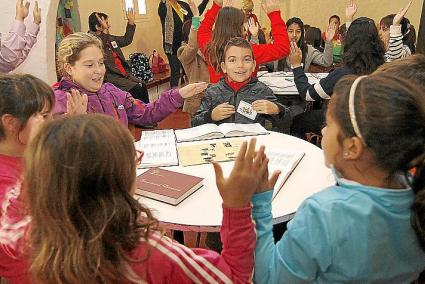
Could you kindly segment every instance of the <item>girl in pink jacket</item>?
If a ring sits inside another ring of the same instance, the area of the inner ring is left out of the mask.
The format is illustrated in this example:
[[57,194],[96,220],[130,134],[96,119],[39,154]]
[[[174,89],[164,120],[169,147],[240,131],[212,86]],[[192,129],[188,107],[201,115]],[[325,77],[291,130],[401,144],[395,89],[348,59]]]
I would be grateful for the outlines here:
[[[10,283],[28,283],[30,279],[37,283],[250,283],[252,279],[254,261],[255,233],[251,215],[250,199],[236,199],[232,196],[241,195],[240,191],[253,192],[268,183],[267,162],[263,147],[255,152],[255,140],[243,144],[232,171],[227,179],[223,178],[222,168],[214,162],[218,189],[223,199],[223,218],[221,230],[223,245],[222,254],[202,249],[190,249],[164,236],[150,210],[134,199],[136,165],[142,156],[135,151],[133,138],[124,125],[106,115],[89,115],[65,116],[46,125],[33,140],[25,156],[28,209],[31,219],[30,227],[25,237],[25,244],[20,247],[27,257],[20,275],[13,279],[9,279]],[[15,255],[9,253],[0,259],[0,268],[8,266]]]
[[103,83],[105,73],[104,56],[101,42],[96,36],[86,33],[74,33],[63,39],[58,48],[58,58],[59,71],[63,77],[61,81],[54,86],[56,104],[53,110],[54,114],[64,114],[70,112],[70,114],[103,113],[113,117],[125,124],[146,125],[152,124],[160,121],[183,105],[183,100],[203,91],[207,86],[205,82],[191,84],[179,89],[172,89],[161,94],[157,101],[146,104],[139,100],[133,98],[131,94],[116,87],[110,83]]

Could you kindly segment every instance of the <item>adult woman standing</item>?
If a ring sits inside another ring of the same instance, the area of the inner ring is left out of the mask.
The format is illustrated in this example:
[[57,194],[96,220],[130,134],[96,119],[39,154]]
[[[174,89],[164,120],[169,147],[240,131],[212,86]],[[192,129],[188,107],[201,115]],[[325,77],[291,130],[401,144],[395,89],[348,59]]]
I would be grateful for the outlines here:
[[[177,49],[181,46],[182,38],[182,26],[185,21],[190,20],[193,16],[189,5],[185,2],[174,0],[161,0],[158,9],[158,14],[161,20],[163,41],[163,48],[168,59],[171,71],[170,86],[174,87],[178,86],[180,76],[181,64],[177,56]],[[204,11],[209,0],[203,0],[198,8],[201,15]]]

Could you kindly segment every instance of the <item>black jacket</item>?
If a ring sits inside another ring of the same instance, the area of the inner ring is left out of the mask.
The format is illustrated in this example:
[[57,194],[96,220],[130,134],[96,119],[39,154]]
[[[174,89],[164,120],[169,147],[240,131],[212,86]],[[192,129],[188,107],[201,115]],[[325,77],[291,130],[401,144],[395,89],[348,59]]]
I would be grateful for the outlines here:
[[[265,120],[269,120],[275,125],[279,123],[287,111],[287,108],[278,102],[278,100],[271,89],[261,82],[256,78],[252,78],[249,83],[236,92],[228,85],[223,77],[219,82],[208,87],[199,107],[192,120],[192,125],[195,126],[207,123],[214,123],[218,124],[225,123],[259,123],[265,126]],[[261,99],[270,101],[276,104],[279,107],[280,113],[275,115],[257,114],[257,115],[254,121],[242,115],[237,112],[228,118],[217,122],[212,121],[211,114],[213,109],[220,104],[227,102],[235,107],[236,111],[241,100],[251,104],[257,100],[261,100]]]
[[[136,25],[127,24],[125,34],[122,36],[118,36],[106,34],[103,33],[97,36],[102,40],[104,51],[104,61],[106,69],[106,73],[104,79],[105,82],[109,82],[113,84],[117,87],[125,91],[128,91],[141,82],[139,79],[131,75],[131,69],[125,58],[120,48],[125,47],[132,43],[136,27]],[[113,55],[113,51],[115,51],[120,59],[125,70],[128,76],[123,76],[115,63]]]
[[[176,55],[178,49],[181,45],[182,39],[182,26],[185,21],[192,19],[193,15],[187,2],[177,1],[182,8],[188,12],[184,17],[183,23],[177,13],[173,10],[174,25],[173,44],[173,55]],[[166,3],[160,0],[158,10],[158,14],[160,18],[162,27],[163,47],[165,51],[164,39],[165,35],[165,20],[167,12]],[[210,0],[203,0],[201,4],[198,6],[199,14],[201,15],[205,9],[209,1]]]

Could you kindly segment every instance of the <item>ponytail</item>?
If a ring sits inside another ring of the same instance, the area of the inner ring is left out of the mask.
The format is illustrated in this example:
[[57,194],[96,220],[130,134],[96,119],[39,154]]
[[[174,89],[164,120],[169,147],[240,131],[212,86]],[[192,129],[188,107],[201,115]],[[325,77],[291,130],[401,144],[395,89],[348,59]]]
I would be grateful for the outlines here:
[[411,217],[411,224],[416,233],[421,247],[424,252],[425,250],[425,148],[424,153],[412,163],[416,164],[415,171],[416,171],[413,176],[412,187],[415,194],[415,198],[413,203],[411,207],[412,212]]

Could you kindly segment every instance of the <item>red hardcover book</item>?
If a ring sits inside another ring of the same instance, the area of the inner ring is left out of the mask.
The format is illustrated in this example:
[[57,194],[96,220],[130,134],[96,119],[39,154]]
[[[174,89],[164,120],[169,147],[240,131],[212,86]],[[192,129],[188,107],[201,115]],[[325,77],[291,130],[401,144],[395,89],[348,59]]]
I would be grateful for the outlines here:
[[159,168],[152,168],[136,177],[136,194],[174,205],[178,204],[198,189],[203,185],[203,178],[193,176]]

